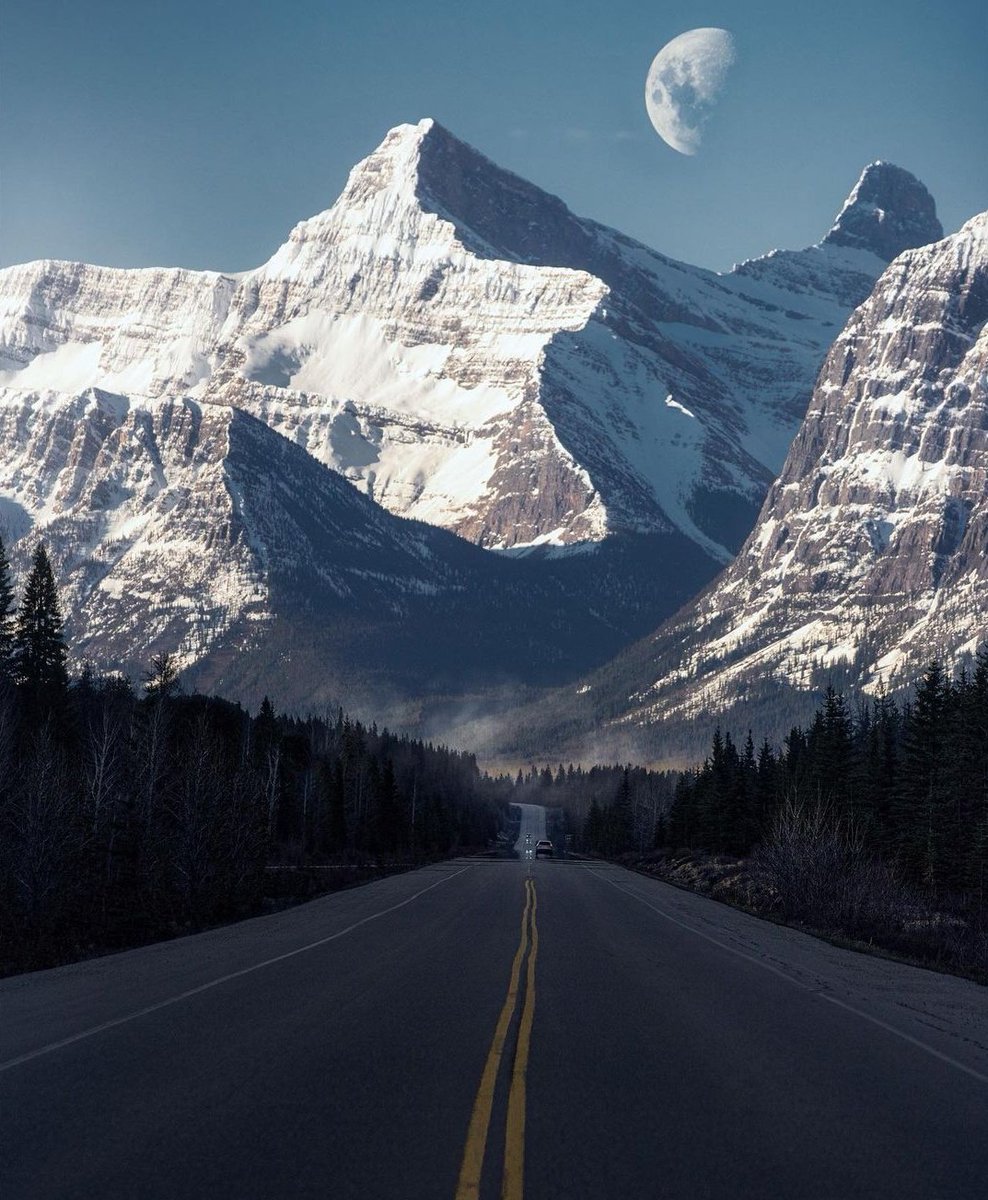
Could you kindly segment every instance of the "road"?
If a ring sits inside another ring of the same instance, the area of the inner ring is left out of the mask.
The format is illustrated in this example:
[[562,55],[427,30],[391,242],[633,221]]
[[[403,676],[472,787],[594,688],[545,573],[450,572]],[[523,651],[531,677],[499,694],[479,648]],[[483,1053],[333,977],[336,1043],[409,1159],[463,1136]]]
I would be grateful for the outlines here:
[[546,822],[544,806],[531,804],[515,804],[521,813],[521,818],[519,834],[514,847],[520,858],[534,857],[534,852],[537,842],[546,837]]
[[971,983],[843,951],[613,866],[581,862],[459,860],[380,881],[254,921],[65,968],[0,981],[0,1189],[3,1199],[128,1200],[193,1197],[270,1200],[293,1197],[365,1200],[581,1200],[717,1197],[922,1200],[983,1195],[988,1171],[988,992]]

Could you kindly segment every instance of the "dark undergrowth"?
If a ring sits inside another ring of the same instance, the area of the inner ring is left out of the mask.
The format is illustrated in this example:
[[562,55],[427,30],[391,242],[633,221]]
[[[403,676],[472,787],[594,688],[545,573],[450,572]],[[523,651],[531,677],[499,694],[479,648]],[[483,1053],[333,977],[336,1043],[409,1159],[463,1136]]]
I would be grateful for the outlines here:
[[471,851],[466,847],[453,855],[422,855],[406,858],[379,858],[312,865],[282,865],[265,868],[261,893],[252,903],[242,904],[222,919],[207,921],[171,920],[152,929],[137,918],[131,928],[119,923],[112,936],[68,937],[17,947],[17,956],[0,957],[0,978],[31,971],[48,969],[196,934],[287,909],[333,893],[368,884],[392,875],[401,874],[444,861]]
[[893,871],[879,863],[846,859],[836,861],[832,847],[816,850],[816,864],[799,871],[779,850],[763,849],[748,857],[661,850],[642,855],[626,854],[616,860],[627,867],[765,919],[806,932],[840,946],[963,977],[988,985],[988,925],[983,914],[971,910],[962,897],[930,897],[897,881]]

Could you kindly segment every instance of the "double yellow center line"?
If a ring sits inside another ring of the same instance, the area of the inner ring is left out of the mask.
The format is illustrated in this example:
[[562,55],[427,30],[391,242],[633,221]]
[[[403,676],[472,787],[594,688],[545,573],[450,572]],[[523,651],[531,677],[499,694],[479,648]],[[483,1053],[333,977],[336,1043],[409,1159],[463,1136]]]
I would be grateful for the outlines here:
[[509,1090],[503,1167],[502,1200],[523,1200],[526,1091],[526,1077],[535,1004],[535,970],[538,947],[538,931],[536,921],[537,900],[534,879],[525,878],[526,899],[521,924],[521,938],[512,963],[507,995],[499,1017],[476,1097],[471,1117],[455,1200],[479,1200],[481,1179],[497,1079],[511,1021],[517,1008],[522,965],[528,952],[524,1000],[519,1027]]

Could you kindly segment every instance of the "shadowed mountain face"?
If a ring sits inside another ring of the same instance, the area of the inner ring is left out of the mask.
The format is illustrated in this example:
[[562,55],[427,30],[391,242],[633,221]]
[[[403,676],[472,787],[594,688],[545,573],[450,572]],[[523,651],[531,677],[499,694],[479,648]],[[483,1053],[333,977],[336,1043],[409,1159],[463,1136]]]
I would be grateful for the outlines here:
[[231,302],[219,364],[206,389],[276,425],[392,511],[444,526],[485,547],[507,549],[601,541],[610,535],[679,531],[719,565],[737,550],[796,430],[823,355],[850,309],[866,296],[885,261],[869,247],[826,245],[770,256],[723,276],[672,261],[598,224],[573,216],[562,202],[498,167],[431,121],[395,129],[354,171],[334,208],[300,225],[267,265],[244,280]]
[[[654,756],[701,751],[715,723],[779,737],[812,706],[827,682],[893,690],[915,681],[933,656],[963,662],[988,635],[988,219],[987,212],[971,220],[955,235],[895,259],[833,345],[820,374],[807,414],[756,525],[733,564],[697,600],[605,669],[541,707],[543,719],[578,745],[580,737]],[[537,737],[524,722],[503,738]]]
[[[418,721],[416,699],[532,684],[556,684],[610,657],[637,634],[654,601],[638,557],[675,564],[675,586],[684,598],[707,578],[707,561],[686,538],[672,534],[644,535],[628,546],[616,539],[583,553],[544,558],[495,555],[439,528],[391,515],[301,448],[239,409],[185,399],[134,402],[92,389],[79,397],[31,396],[0,406],[0,437],[11,455],[11,477],[21,495],[57,512],[32,528],[29,508],[8,502],[0,516],[22,534],[13,543],[14,566],[26,568],[35,537],[41,531],[57,564],[70,639],[78,658],[136,673],[159,651],[176,651],[189,669],[189,680],[256,703],[267,692],[283,706],[332,704],[344,697],[356,710],[391,720]],[[591,589],[601,607],[587,605]]]
[[922,246],[941,239],[944,231],[936,215],[934,201],[925,188],[911,174],[889,163],[877,162],[868,167],[847,200],[834,225],[824,240],[826,244],[866,249],[889,262],[905,250]]
[[[827,347],[853,306],[868,294],[891,245],[936,234],[933,201],[908,173],[878,163],[865,171],[827,240],[806,250],[777,252],[720,275],[672,261],[596,223],[573,216],[559,200],[501,169],[431,121],[396,128],[352,173],[336,205],[297,227],[267,264],[241,276],[164,269],[124,271],[51,261],[0,271],[0,521],[20,563],[38,535],[51,540],[67,591],[73,636],[95,660],[128,666],[156,649],[177,648],[184,663],[240,689],[235,647],[255,646],[257,683],[280,662],[256,649],[277,632],[279,655],[318,625],[324,648],[284,685],[293,704],[325,692],[330,678],[416,694],[481,688],[484,676],[509,685],[558,681],[601,662],[675,610],[739,548],[794,435]],[[333,628],[368,632],[330,637],[321,615],[333,613]],[[428,525],[458,536],[431,543]]]

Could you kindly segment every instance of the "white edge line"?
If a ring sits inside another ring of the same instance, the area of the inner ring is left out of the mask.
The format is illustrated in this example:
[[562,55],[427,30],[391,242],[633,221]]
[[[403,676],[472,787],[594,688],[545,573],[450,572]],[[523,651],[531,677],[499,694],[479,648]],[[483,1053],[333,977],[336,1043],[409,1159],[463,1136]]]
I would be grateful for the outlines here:
[[988,1084],[988,1077],[894,1026],[826,993],[816,992],[820,998],[880,1027],[981,1082]]
[[442,878],[402,901],[368,916],[333,934],[282,954],[222,976],[126,1015],[113,1019],[0,1064],[0,1073],[83,1040],[173,1005],[223,984],[307,952],[343,937],[364,925],[402,908],[443,883],[469,870],[467,866]]
[[678,919],[607,877],[599,871],[595,871],[596,876],[670,922],[724,950],[777,975],[795,987],[843,1009],[881,1028],[979,1081],[988,1084],[988,1076],[966,1065],[896,1027],[822,991],[808,986],[791,975],[747,953],[729,945]]

